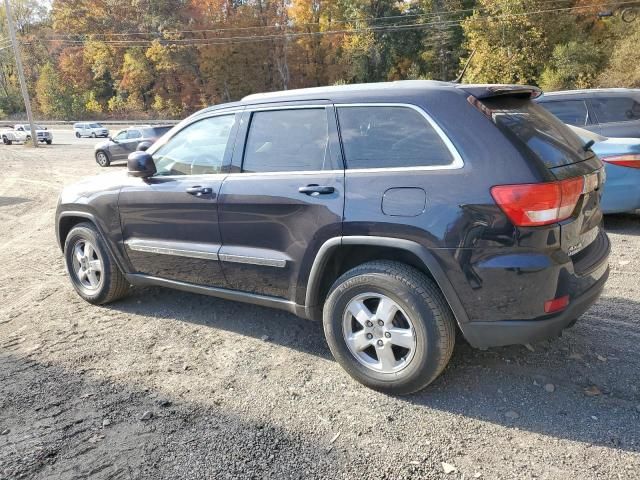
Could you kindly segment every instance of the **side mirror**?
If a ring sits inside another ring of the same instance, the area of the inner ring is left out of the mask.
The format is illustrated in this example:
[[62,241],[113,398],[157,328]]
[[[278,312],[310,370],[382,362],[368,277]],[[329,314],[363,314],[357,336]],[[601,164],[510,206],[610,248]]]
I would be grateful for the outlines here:
[[156,168],[151,155],[143,151],[132,152],[128,157],[128,176],[134,177],[147,178],[153,176],[156,172]]
[[138,151],[146,151],[152,144],[152,142],[148,141],[143,141],[139,143],[136,149]]

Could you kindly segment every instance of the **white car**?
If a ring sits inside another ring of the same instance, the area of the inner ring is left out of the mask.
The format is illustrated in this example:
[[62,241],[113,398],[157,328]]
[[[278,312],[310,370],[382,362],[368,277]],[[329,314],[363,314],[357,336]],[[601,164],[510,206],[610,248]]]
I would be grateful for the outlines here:
[[86,137],[96,138],[99,137],[109,137],[109,130],[98,123],[92,122],[81,122],[73,124],[74,133],[77,138]]
[[[35,125],[36,130],[37,140],[42,143],[52,144],[53,136],[51,132],[46,127],[39,125]],[[30,139],[31,137],[29,124],[15,124],[13,130],[15,132],[24,132],[26,139],[25,141]]]

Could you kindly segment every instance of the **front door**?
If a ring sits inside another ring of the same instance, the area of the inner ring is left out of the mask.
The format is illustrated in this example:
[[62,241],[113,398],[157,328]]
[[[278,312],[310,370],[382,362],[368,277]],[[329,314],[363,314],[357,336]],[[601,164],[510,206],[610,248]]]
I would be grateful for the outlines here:
[[306,277],[319,248],[327,239],[341,235],[344,195],[344,172],[341,166],[333,106],[320,105],[316,107],[294,108],[279,107],[245,112],[240,130],[231,173],[224,181],[220,194],[220,224],[222,239],[220,258],[229,287],[241,291],[281,298],[302,303],[306,286]]
[[123,188],[119,197],[119,205],[125,250],[136,273],[171,280],[207,286],[225,286],[218,258],[218,251],[221,243],[218,225],[218,193],[225,177],[224,168],[229,165],[231,157],[231,145],[237,130],[236,113],[209,117],[194,122],[181,129],[163,145],[150,151],[156,164],[157,174],[147,179],[135,179],[130,186]]

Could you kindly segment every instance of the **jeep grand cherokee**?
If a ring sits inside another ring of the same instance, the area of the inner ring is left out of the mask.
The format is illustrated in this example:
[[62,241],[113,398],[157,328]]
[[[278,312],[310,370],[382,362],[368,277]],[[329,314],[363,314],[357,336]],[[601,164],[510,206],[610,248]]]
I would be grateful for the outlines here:
[[541,92],[533,87],[494,85],[463,85],[426,81],[401,82],[318,88],[252,95],[239,102],[207,108],[182,121],[146,152],[135,152],[128,158],[128,174],[101,175],[64,189],[56,214],[57,235],[73,286],[86,301],[100,305],[123,297],[131,285],[157,285],[283,309],[305,318],[322,319],[328,344],[336,360],[357,380],[375,389],[405,394],[425,387],[441,373],[452,355],[457,328],[471,345],[479,348],[531,342],[560,334],[596,301],[607,279],[609,246],[599,206],[603,164],[571,130],[531,100]]

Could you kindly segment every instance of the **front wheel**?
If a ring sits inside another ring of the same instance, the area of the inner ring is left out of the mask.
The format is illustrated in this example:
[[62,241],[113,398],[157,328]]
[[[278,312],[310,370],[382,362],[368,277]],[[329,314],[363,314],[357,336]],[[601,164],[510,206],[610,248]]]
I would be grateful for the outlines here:
[[96,162],[102,167],[107,167],[110,165],[110,161],[107,155],[104,151],[100,150],[100,151],[96,152]]
[[6,145],[12,145],[12,141],[10,140],[5,136],[3,136],[3,143]]
[[49,145],[53,144],[52,143],[52,140],[46,140],[46,144]]
[[92,131],[91,138],[95,138],[94,139],[96,138],[96,134],[97,133],[93,132]]
[[455,341],[455,321],[452,313],[439,289],[432,280],[421,272],[407,265],[391,261],[372,261],[359,266],[343,274],[331,288],[324,307],[323,322],[325,334],[331,351],[336,360],[354,379],[371,388],[393,394],[407,394],[415,392],[429,385],[444,369],[452,354]]
[[64,244],[64,252],[66,268],[75,289],[82,298],[91,304],[105,304],[116,300],[126,295],[129,289],[129,284],[113,260],[93,224],[89,223],[79,223],[69,233]]
[[80,138],[81,136],[79,132],[76,132],[75,135],[76,138]]

